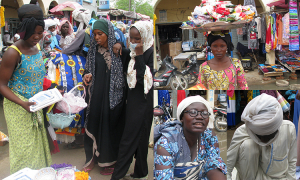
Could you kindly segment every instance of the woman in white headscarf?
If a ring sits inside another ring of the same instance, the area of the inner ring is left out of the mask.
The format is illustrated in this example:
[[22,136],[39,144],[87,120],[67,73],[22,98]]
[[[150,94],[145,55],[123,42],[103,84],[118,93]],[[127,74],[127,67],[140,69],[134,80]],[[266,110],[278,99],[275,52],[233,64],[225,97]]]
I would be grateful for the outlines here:
[[155,143],[154,152],[154,175],[157,180],[189,179],[194,180],[202,179],[217,180],[225,180],[226,178],[225,174],[227,173],[226,166],[220,155],[220,151],[217,137],[211,129],[207,128],[209,121],[214,118],[212,109],[207,101],[200,96],[190,96],[181,101],[177,109],[177,120],[154,127],[154,139]]
[[59,24],[59,20],[55,18],[54,20],[52,19],[48,19],[44,20],[45,24],[45,30],[49,32],[52,36],[52,41],[50,45],[51,49],[54,49],[56,46],[59,47],[59,43],[60,37],[61,36],[57,35],[57,27]]
[[131,58],[127,72],[127,83],[129,87],[127,100],[126,115],[126,122],[120,145],[117,161],[112,178],[119,180],[125,176],[130,166],[134,154],[136,159],[134,173],[130,175],[135,178],[141,178],[147,176],[148,172],[147,158],[149,137],[152,123],[153,111],[152,113],[153,105],[153,92],[152,83],[153,61],[153,26],[151,22],[145,21],[139,21],[132,25],[130,29],[130,42]]
[[227,152],[228,179],[231,179],[231,174],[234,167],[237,169],[237,180],[242,179],[257,179],[261,180],[282,179],[296,179],[295,173],[296,171],[296,159],[297,155],[296,150],[296,133],[294,124],[291,122],[283,119],[283,114],[281,106],[278,102],[277,99],[264,93],[262,95],[258,96],[249,102],[243,112],[242,119],[245,123],[236,130],[231,141],[230,146]]

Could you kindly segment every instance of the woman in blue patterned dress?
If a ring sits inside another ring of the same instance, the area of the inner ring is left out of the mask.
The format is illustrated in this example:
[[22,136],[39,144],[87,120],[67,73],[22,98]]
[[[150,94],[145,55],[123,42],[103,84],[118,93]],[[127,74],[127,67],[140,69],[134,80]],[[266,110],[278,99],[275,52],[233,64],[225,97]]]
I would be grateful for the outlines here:
[[4,113],[7,125],[10,140],[9,147],[10,173],[14,173],[24,168],[38,169],[49,166],[51,163],[51,157],[43,116],[42,110],[33,113],[30,110],[30,106],[34,104],[33,102],[28,102],[28,99],[43,90],[43,84],[45,73],[45,69],[41,52],[38,48],[37,45],[43,36],[44,27],[43,12],[41,8],[32,4],[26,4],[18,9],[18,15],[21,22],[18,28],[21,39],[12,45],[5,53],[0,68],[0,92],[5,98],[3,103]]
[[211,129],[206,129],[210,118],[213,118],[212,109],[207,101],[200,96],[190,96],[183,100],[179,105],[177,111],[177,117],[180,121],[175,121],[160,125],[155,127],[154,136],[155,144],[154,151],[155,155],[154,160],[154,176],[157,180],[182,179],[194,179],[225,180],[226,178],[227,169],[225,164],[220,156],[220,152],[217,137]]

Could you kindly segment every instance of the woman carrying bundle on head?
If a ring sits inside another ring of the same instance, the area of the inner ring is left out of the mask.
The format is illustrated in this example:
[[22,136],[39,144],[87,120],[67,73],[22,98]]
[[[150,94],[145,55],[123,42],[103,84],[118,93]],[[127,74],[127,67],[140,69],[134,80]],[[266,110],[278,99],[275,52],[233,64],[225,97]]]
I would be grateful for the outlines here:
[[4,113],[10,137],[9,150],[10,168],[10,172],[14,173],[24,168],[38,169],[46,167],[51,164],[51,157],[43,116],[42,110],[32,113],[29,106],[34,105],[34,102],[28,102],[28,99],[43,90],[43,84],[45,73],[45,69],[41,52],[37,47],[38,42],[42,39],[44,30],[43,12],[41,8],[35,5],[27,4],[18,9],[18,15],[21,22],[18,28],[21,40],[18,41],[11,46],[5,53],[0,68],[0,92],[5,98],[3,104]]
[[247,90],[248,86],[246,80],[244,76],[244,71],[243,67],[241,63],[238,59],[232,58],[227,54],[234,49],[234,47],[231,41],[231,36],[227,32],[221,31],[223,32],[212,32],[208,35],[207,40],[213,54],[214,58],[201,64],[199,71],[199,80],[207,89],[212,90],[233,90],[238,89],[243,90]]

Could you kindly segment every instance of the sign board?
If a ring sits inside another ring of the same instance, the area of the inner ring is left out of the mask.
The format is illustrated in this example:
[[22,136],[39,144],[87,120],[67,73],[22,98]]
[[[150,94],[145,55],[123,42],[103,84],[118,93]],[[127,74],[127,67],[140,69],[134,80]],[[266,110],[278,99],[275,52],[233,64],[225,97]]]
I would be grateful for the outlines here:
[[109,0],[98,0],[98,9],[109,9]]
[[81,5],[83,5],[83,0],[76,0],[77,3]]
[[88,3],[93,3],[93,0],[82,0]]

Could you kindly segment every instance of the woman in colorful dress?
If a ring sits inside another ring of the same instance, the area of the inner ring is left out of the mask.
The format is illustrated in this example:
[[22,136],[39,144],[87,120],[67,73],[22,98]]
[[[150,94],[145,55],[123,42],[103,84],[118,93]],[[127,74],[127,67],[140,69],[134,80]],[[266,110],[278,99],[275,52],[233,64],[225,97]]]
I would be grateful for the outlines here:
[[21,39],[12,45],[4,54],[2,63],[0,67],[0,92],[5,98],[3,103],[4,113],[10,138],[9,149],[10,172],[14,173],[24,168],[38,169],[49,166],[51,163],[51,156],[43,118],[42,110],[33,113],[30,110],[30,106],[34,104],[33,102],[28,102],[28,99],[43,90],[43,85],[45,70],[41,51],[36,46],[43,36],[44,27],[43,14],[42,9],[38,6],[30,4],[26,4],[18,9],[18,15],[21,22],[18,28]]
[[211,129],[207,129],[209,119],[214,119],[212,109],[207,101],[200,96],[190,96],[181,101],[177,110],[177,117],[180,121],[173,121],[155,127],[154,132],[154,139],[155,143],[154,152],[154,177],[158,180],[171,180],[179,178],[186,179],[195,179],[226,180],[227,167],[220,156],[220,151],[217,137]]
[[100,174],[104,175],[108,175],[112,174],[114,169],[113,166],[116,163],[119,149],[119,145],[123,131],[125,121],[126,87],[125,85],[126,81],[124,76],[126,67],[130,59],[130,50],[123,48],[120,56],[116,56],[113,52],[113,47],[116,43],[115,34],[112,23],[104,18],[99,20],[95,21],[92,27],[93,31],[93,35],[90,46],[85,67],[85,71],[83,75],[83,83],[87,86],[89,99],[88,106],[86,110],[85,129],[84,145],[86,157],[86,163],[84,166],[83,170],[87,172],[91,171],[97,163],[101,168]]
[[207,89],[212,90],[233,90],[238,89],[243,90],[247,90],[248,86],[246,80],[244,76],[244,70],[242,65],[240,61],[227,55],[227,54],[234,49],[231,39],[230,35],[226,32],[211,32],[207,38],[208,44],[211,48],[214,58],[201,64],[199,71],[199,80]]

